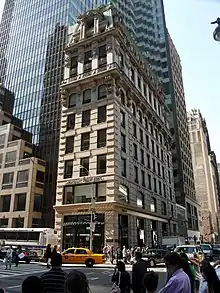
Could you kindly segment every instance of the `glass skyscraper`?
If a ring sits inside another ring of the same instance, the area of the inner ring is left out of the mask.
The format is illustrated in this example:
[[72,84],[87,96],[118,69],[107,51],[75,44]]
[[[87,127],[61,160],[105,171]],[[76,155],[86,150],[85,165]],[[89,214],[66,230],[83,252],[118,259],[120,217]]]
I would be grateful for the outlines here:
[[43,206],[44,220],[43,225],[51,226],[53,224],[52,209],[55,195],[56,185],[59,131],[60,129],[60,115],[61,109],[59,89],[59,85],[63,78],[64,58],[63,48],[65,47],[68,26],[75,22],[78,15],[100,4],[106,4],[107,0],[45,0],[41,1],[37,0],[6,0],[0,26],[0,81],[5,87],[14,92],[15,96],[14,115],[23,120],[25,130],[30,131],[33,135],[33,141],[38,147],[38,152],[47,162],[47,169],[45,193]]

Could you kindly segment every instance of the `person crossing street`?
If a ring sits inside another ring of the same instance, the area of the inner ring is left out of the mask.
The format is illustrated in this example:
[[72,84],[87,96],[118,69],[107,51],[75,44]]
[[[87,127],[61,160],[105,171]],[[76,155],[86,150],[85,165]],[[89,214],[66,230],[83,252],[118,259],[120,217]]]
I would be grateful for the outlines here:
[[8,268],[11,269],[12,259],[12,257],[13,251],[11,246],[9,246],[9,248],[7,250],[5,258],[5,269],[7,270]]

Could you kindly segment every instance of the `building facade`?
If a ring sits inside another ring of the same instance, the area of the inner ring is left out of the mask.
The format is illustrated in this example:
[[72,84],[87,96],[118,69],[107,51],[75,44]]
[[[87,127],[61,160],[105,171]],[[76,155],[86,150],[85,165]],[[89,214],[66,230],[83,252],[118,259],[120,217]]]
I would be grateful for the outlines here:
[[173,142],[172,148],[174,172],[175,190],[176,199],[177,203],[187,209],[187,221],[185,221],[185,230],[187,234],[183,235],[191,240],[195,236],[199,238],[198,226],[199,216],[198,206],[196,199],[192,163],[189,134],[188,132],[187,115],[184,90],[182,76],[181,62],[178,53],[166,27],[164,8],[162,0],[133,0],[127,1],[119,0],[115,0],[114,4],[120,11],[123,16],[125,24],[142,54],[148,61],[151,67],[163,83],[166,104],[170,110],[169,117],[169,121]]
[[67,34],[67,27],[75,22],[77,16],[81,13],[97,5],[106,3],[106,1],[93,0],[89,1],[79,0],[62,0],[46,1],[6,0],[0,26],[0,80],[7,88],[15,93],[15,99],[14,112],[15,116],[22,120],[24,128],[33,135],[33,143],[38,145],[38,150],[41,156],[47,160],[47,169],[44,195],[43,212],[45,216],[43,222],[45,226],[53,226],[53,218],[52,214],[55,198],[57,171],[57,165],[61,110],[61,106],[59,90],[59,85],[63,79],[64,59],[63,50],[65,46]]
[[188,113],[188,119],[190,135],[191,146],[193,162],[194,175],[196,188],[196,192],[197,200],[201,207],[202,224],[200,225],[201,239],[206,242],[213,242],[218,240],[219,228],[218,226],[219,210],[218,193],[216,179],[215,168],[212,162],[213,161],[213,157],[210,152],[210,145],[207,127],[206,123],[199,110],[193,110]]
[[106,244],[115,246],[122,245],[132,246],[136,244],[141,245],[157,246],[165,235],[173,235],[177,234],[176,207],[170,146],[171,140],[168,123],[164,114],[164,95],[159,82],[154,76],[148,65],[138,52],[135,46],[126,33],[120,17],[114,8],[103,7],[91,11],[79,18],[77,24],[69,29],[69,41],[65,51],[66,59],[65,78],[61,86],[63,108],[61,124],[57,187],[57,195],[55,209],[55,228],[58,233],[62,249],[73,246],[89,244],[90,213],[93,209],[96,213],[95,227],[93,234],[93,243],[94,249],[100,250]]
[[[45,162],[33,156],[34,148],[31,142],[31,134],[22,129],[22,122],[12,116],[13,104],[14,95],[4,88],[5,87],[0,86],[0,188],[0,228],[11,227],[17,228],[20,227],[40,227],[40,223],[42,215],[41,210],[41,206],[44,187]],[[10,101],[10,108],[9,105],[8,101]]]

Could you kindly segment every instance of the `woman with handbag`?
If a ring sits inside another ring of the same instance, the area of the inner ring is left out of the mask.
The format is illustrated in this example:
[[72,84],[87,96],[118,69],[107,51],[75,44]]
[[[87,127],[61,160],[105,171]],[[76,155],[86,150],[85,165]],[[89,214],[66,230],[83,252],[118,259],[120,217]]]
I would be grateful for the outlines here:
[[115,269],[114,273],[112,277],[112,282],[114,283],[111,292],[114,293],[130,293],[131,284],[130,275],[127,271],[126,271],[124,262],[120,261],[119,261]]

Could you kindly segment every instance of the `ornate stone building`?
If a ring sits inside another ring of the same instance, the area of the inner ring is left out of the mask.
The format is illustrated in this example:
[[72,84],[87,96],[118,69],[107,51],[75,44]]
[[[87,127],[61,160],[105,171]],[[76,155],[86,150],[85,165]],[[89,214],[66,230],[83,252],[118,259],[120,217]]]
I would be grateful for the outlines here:
[[65,50],[66,58],[65,78],[61,86],[62,100],[62,111],[57,186],[57,195],[55,209],[55,228],[58,233],[62,249],[73,246],[82,245],[88,246],[90,237],[90,213],[94,210],[93,244],[94,250],[100,250],[103,245],[143,245],[155,246],[160,243],[163,235],[173,235],[177,234],[176,208],[170,146],[171,140],[168,123],[166,119],[166,110],[163,91],[161,85],[129,37],[116,10],[109,6],[90,11],[79,18],[77,24],[69,28],[69,41]]

